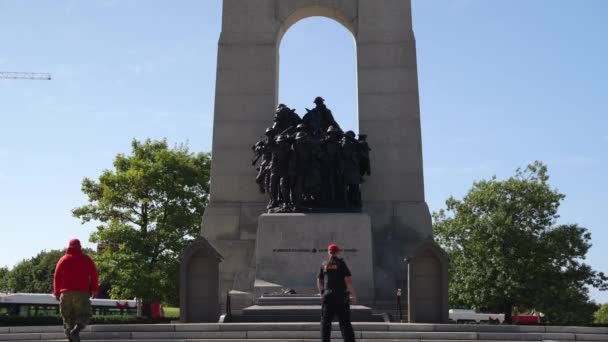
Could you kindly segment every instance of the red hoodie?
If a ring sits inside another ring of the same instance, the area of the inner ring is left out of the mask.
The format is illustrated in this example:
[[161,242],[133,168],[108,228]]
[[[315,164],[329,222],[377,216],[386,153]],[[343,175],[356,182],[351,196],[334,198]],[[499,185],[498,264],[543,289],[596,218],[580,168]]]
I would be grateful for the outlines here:
[[82,253],[81,248],[73,248],[71,247],[67,249],[66,253],[57,263],[54,275],[54,295],[57,297],[62,293],[66,291],[76,291],[98,293],[98,275],[95,264],[90,257]]

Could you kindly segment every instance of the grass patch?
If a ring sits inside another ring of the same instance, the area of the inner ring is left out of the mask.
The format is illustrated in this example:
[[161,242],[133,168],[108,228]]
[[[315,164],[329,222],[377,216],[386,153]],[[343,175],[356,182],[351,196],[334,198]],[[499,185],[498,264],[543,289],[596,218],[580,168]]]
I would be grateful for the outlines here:
[[177,307],[167,307],[163,306],[163,308],[164,314],[166,318],[179,318],[180,314],[180,309]]

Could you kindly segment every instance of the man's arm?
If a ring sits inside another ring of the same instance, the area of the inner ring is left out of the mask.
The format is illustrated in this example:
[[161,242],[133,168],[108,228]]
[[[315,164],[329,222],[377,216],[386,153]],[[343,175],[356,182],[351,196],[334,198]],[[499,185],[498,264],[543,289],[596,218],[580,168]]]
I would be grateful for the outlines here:
[[347,276],[344,278],[347,288],[351,295],[351,298],[352,304],[356,304],[357,302],[357,298],[356,291],[352,284],[352,278],[351,276]]
[[323,293],[324,287],[324,278],[323,267],[321,267],[317,277],[317,287],[319,291],[319,293]]
[[324,284],[323,280],[318,278],[317,281],[317,287],[320,293],[322,293],[324,289]]
[[96,298],[98,294],[99,289],[98,274],[95,264],[91,258],[89,256],[90,266],[90,277],[91,285],[90,283],[91,290],[91,294],[92,298]]
[[62,259],[60,259],[56,266],[54,274],[54,280],[53,284],[54,286],[54,295],[57,300],[61,299],[60,298],[61,282],[62,279],[61,272]]

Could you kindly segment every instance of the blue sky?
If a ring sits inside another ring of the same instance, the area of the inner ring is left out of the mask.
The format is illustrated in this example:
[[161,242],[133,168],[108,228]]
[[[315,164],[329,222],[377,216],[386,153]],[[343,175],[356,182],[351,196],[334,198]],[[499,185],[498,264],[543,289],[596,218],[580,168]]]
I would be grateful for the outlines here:
[[[94,225],[81,225],[69,212],[86,201],[79,188],[83,177],[97,177],[103,169],[110,167],[115,154],[129,152],[131,138],[167,138],[170,143],[188,142],[193,151],[210,151],[217,45],[221,23],[221,0],[192,1],[107,0],[99,1],[34,1],[0,0],[0,71],[41,71],[53,73],[53,81],[0,81],[0,264],[9,266],[42,250],[62,248],[72,236],[86,240]],[[608,188],[605,176],[608,172],[608,65],[607,23],[608,3],[602,0],[573,1],[535,0],[484,1],[480,0],[413,0],[414,23],[418,52],[426,197],[432,212],[439,209],[450,194],[461,198],[476,179],[511,176],[515,169],[538,159],[548,164],[552,185],[567,195],[561,209],[561,223],[578,223],[591,231],[594,245],[587,260],[597,270],[608,271],[608,234],[604,218]],[[281,45],[280,100],[302,112],[318,94],[324,96],[343,127],[356,129],[355,47],[351,34],[337,23],[325,18],[308,18],[294,25],[286,34]],[[591,291],[597,302],[608,302],[608,294]]]

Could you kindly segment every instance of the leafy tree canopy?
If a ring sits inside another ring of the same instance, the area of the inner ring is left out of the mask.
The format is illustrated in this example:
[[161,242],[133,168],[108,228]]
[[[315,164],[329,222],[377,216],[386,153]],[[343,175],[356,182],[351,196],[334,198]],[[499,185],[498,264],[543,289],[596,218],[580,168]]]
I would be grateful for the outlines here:
[[66,250],[51,250],[41,252],[32,258],[21,261],[10,270],[6,268],[0,270],[0,291],[4,291],[14,293],[53,293],[53,279],[55,267],[58,261],[64,254]]
[[89,204],[73,209],[73,215],[84,223],[93,221],[99,224],[89,240],[101,246],[102,251],[96,259],[102,281],[111,285],[111,297],[116,298],[140,298],[146,301],[162,301],[174,304],[178,302],[178,257],[191,240],[198,235],[203,212],[208,200],[210,165],[210,155],[202,153],[192,153],[184,144],[169,148],[166,141],[153,141],[148,139],[144,143],[133,139],[131,155],[120,154],[115,157],[112,170],[105,170],[97,180],[85,178],[82,183],[82,190],[88,197]]
[[492,179],[477,181],[461,201],[451,197],[446,202],[447,207],[433,214],[435,236],[451,257],[449,290],[451,306],[499,310],[509,315],[513,306],[543,312],[552,324],[570,323],[575,324],[590,323],[596,306],[589,302],[588,287],[592,286],[604,290],[608,289],[608,278],[583,262],[591,244],[591,235],[588,230],[575,224],[557,225],[558,208],[565,195],[550,187],[546,164],[536,162],[523,169],[518,169],[515,175],[505,180]]
[[6,267],[0,267],[0,293],[3,292],[7,292],[9,291],[8,284],[8,276],[10,272],[8,268]]
[[601,324],[608,324],[608,304],[603,304],[594,314],[594,323]]

